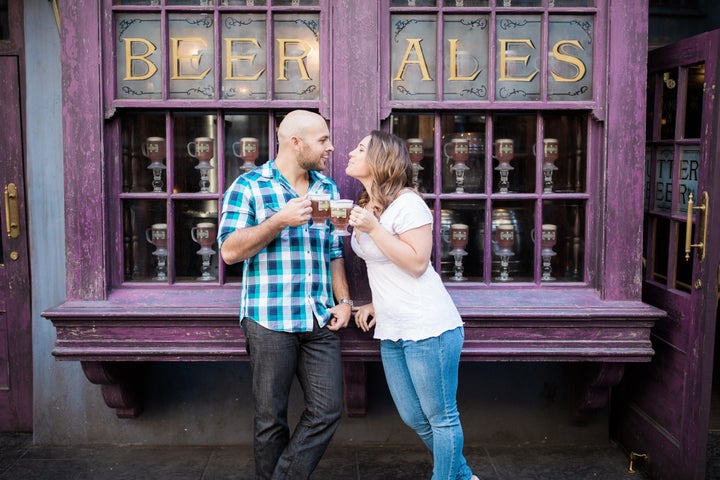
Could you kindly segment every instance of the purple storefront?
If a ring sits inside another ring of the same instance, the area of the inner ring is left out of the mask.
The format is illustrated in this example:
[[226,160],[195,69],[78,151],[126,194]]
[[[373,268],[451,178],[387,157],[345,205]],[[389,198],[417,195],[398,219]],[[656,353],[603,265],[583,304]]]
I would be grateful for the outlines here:
[[[205,370],[239,371],[238,385],[247,385],[246,352],[237,316],[242,268],[221,262],[213,239],[223,192],[236,176],[274,156],[276,127],[284,114],[297,107],[317,111],[327,119],[335,149],[328,171],[346,198],[356,199],[361,186],[344,174],[348,152],[373,128],[405,137],[415,163],[416,184],[434,215],[434,263],[466,322],[460,405],[467,410],[470,442],[492,441],[507,433],[515,441],[537,441],[548,427],[558,440],[582,441],[603,432],[639,457],[647,455],[656,478],[702,478],[710,416],[720,256],[720,202],[720,117],[717,97],[719,32],[713,31],[648,53],[649,7],[647,1],[581,0],[124,0],[56,2],[62,98],[62,168],[64,219],[54,227],[64,233],[64,300],[34,305],[56,336],[49,341],[57,364],[81,367],[94,410],[90,422],[118,422],[119,443],[138,435],[147,443],[168,441],[150,430],[179,428],[172,420],[188,415],[149,385],[168,372],[192,368],[175,393],[198,387],[222,396],[204,381]],[[361,422],[376,426],[392,415],[378,369],[378,343],[353,326],[342,331],[347,423],[336,441],[374,441]],[[27,206],[20,151],[20,167],[1,174],[5,190],[2,278],[12,292],[14,279],[43,274],[38,261],[23,263],[33,236],[21,227]],[[560,434],[528,412],[555,396],[560,391],[563,420],[574,426]],[[370,301],[363,265],[348,248],[346,264],[356,305]],[[181,443],[249,441],[248,431],[236,438],[217,425]],[[84,436],[63,425],[43,438],[113,442],[113,436]],[[6,72],[17,65],[6,58],[28,54],[9,38],[0,58]],[[21,310],[19,297],[2,294],[7,319]],[[24,97],[17,87],[3,89],[3,106]],[[244,404],[213,400],[231,418]],[[22,138],[17,117],[8,116],[9,138]],[[497,389],[504,405],[493,405],[493,392],[478,393],[478,384]],[[27,400],[1,398],[10,409]],[[192,408],[203,399],[189,395],[185,401]],[[519,418],[527,427],[503,427]],[[487,412],[498,418],[482,426]],[[8,358],[16,348],[9,334]],[[248,411],[239,425],[248,426]]]

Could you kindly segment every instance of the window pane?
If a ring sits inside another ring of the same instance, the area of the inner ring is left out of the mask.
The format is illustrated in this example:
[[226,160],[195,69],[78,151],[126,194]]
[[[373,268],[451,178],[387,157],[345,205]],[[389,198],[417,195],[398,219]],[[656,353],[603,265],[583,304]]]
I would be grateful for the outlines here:
[[456,115],[442,115],[441,120],[442,142],[442,193],[484,193],[485,145],[486,116],[482,114]]
[[678,201],[676,211],[681,214],[687,214],[687,209],[689,194],[692,193],[697,204],[698,199],[698,180],[699,156],[700,152],[698,146],[679,146],[680,164],[680,173],[679,171],[680,180],[678,190]]
[[166,192],[168,187],[166,174],[167,146],[165,135],[165,114],[136,114],[128,113],[122,116],[122,192]]
[[174,259],[176,282],[193,281],[216,281],[218,277],[218,259],[216,242],[218,213],[216,200],[200,200],[196,201],[179,201],[174,204]]
[[444,43],[445,48],[444,57],[444,99],[449,100],[484,100],[488,98],[488,41],[489,19],[488,15],[468,15],[464,16],[448,15],[444,21]]
[[497,6],[506,7],[537,7],[542,5],[542,0],[497,0]]
[[671,211],[673,188],[673,182],[674,148],[670,147],[659,147],[656,149],[655,168],[655,180],[653,210],[656,212],[663,212],[668,213]]
[[445,0],[443,4],[447,7],[487,7],[489,4],[489,0]]
[[423,193],[432,193],[434,189],[434,116],[429,114],[421,115],[413,114],[392,115],[391,132],[406,140],[414,167],[413,176],[418,190]]
[[178,113],[173,116],[173,145],[174,161],[173,165],[174,193],[186,192],[199,193],[218,193],[217,170],[216,119],[214,115],[198,113]]
[[435,16],[429,15],[391,15],[391,61],[392,89],[391,98],[395,100],[414,100],[419,101],[436,99],[436,54],[437,49]]
[[652,246],[653,259],[652,260],[652,279],[663,284],[667,283],[668,267],[668,257],[670,234],[670,223],[668,219],[659,217],[654,219],[653,229],[651,235],[650,243]]
[[232,99],[267,99],[267,49],[264,48],[266,35],[266,16],[262,14],[229,14],[223,16],[222,27],[222,39],[224,50],[222,66],[223,84],[222,88],[223,98]]
[[315,14],[291,15],[278,15],[274,16],[275,55],[276,59],[274,80],[275,84],[275,98],[290,100],[319,100],[320,82],[319,16]]
[[688,80],[687,95],[685,115],[685,121],[684,138],[700,138],[701,134],[701,124],[703,116],[703,100],[705,76],[705,64],[693,66],[688,69]]
[[541,59],[538,49],[541,44],[541,17],[537,15],[497,15],[496,20],[497,43],[496,66],[496,96],[498,100],[538,100],[540,96],[540,77]]
[[[684,242],[686,231],[686,224],[683,222],[678,224],[679,229],[678,238],[684,241],[677,241],[677,251],[674,259],[675,265],[675,287],[676,289],[690,293],[692,282],[693,255],[691,253],[690,260],[685,260],[685,247]],[[693,222],[692,232],[693,236],[695,233],[695,225]]]
[[166,203],[161,200],[124,200],[123,205],[123,230],[124,280],[168,282],[168,255],[172,242],[167,219]]
[[436,6],[436,0],[391,0],[391,6],[394,7],[411,6],[409,7],[420,6]]
[[227,189],[238,176],[266,162],[269,158],[268,116],[264,114],[239,114],[225,116],[225,144],[224,148],[225,168],[225,179],[223,191]]
[[531,237],[531,232],[533,228],[533,210],[534,202],[529,201],[515,202],[497,202],[493,203],[492,217],[491,248],[492,256],[492,282],[528,282],[533,280],[534,254]]
[[169,14],[170,60],[169,68],[170,82],[170,98],[189,99],[212,99],[215,95],[214,78],[214,25],[213,16],[209,14],[183,14]]
[[[551,269],[551,274],[557,281],[570,282],[584,280],[585,232],[586,207],[584,202],[579,200],[545,200],[542,205],[542,225],[554,225],[556,229],[556,245],[551,248],[557,255],[550,255]],[[541,251],[547,247],[541,244]]]
[[593,100],[592,80],[593,76],[593,50],[594,22],[592,16],[578,16],[552,15],[549,21],[548,84],[548,95],[550,100],[569,101]]
[[0,0],[0,40],[5,40],[9,39],[10,35],[9,28],[9,13],[8,0]]
[[656,78],[653,76],[649,76],[647,81],[646,92],[646,140],[651,142],[655,137],[655,100]]
[[[441,209],[441,273],[446,281],[482,281],[484,254],[484,221],[485,215],[484,202],[476,201],[443,201]],[[452,234],[458,230],[457,225],[467,226],[467,234],[464,238],[456,233],[454,243]]]
[[319,0],[273,0],[273,5],[280,6],[315,6],[319,5]]
[[677,107],[677,89],[678,71],[676,69],[669,72],[663,73],[662,93],[660,134],[660,139],[675,139],[675,131]]
[[527,193],[535,191],[535,164],[532,150],[535,144],[536,134],[536,116],[532,114],[498,114],[494,115],[493,153],[494,157],[493,192],[506,193]]
[[116,15],[117,87],[116,98],[153,99],[162,98],[162,61],[163,43],[161,39],[160,16],[156,14],[129,13]]
[[594,0],[549,0],[550,6],[553,7],[593,7],[595,4]]
[[563,193],[586,192],[587,146],[587,115],[583,113],[569,113],[567,114],[545,114],[544,119],[544,137],[542,141],[543,158],[541,159],[544,178],[543,193]]

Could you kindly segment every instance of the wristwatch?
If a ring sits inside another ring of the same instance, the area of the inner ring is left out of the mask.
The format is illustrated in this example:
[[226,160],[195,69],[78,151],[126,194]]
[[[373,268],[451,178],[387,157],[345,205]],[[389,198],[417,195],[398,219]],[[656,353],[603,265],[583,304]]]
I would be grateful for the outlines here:
[[347,304],[351,306],[352,308],[354,305],[354,304],[353,300],[345,298],[343,298],[338,300],[338,304]]

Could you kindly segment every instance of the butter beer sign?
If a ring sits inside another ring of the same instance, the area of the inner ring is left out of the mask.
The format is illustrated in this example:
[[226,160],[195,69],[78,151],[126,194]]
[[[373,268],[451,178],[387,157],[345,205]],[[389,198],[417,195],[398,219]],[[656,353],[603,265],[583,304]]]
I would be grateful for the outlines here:
[[[592,101],[592,72],[594,17],[573,15],[550,15],[545,21],[541,15],[496,15],[495,28],[490,29],[490,15],[444,15],[442,45],[437,45],[438,18],[433,15],[410,15],[398,14],[391,17],[391,99],[419,101],[452,100],[488,100],[490,96],[490,74],[494,81],[494,99],[519,101],[542,100],[544,90],[549,101]],[[438,53],[442,53],[442,93],[438,94]],[[547,32],[547,42],[544,50],[542,39],[545,28]],[[494,61],[490,63],[490,56],[494,54]]]

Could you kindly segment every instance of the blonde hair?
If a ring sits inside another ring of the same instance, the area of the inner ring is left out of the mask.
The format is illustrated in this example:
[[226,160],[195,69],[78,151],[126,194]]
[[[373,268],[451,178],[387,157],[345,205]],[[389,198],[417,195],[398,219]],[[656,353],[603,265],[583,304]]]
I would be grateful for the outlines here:
[[[374,212],[378,217],[403,190],[408,188],[416,191],[412,184],[412,165],[405,140],[395,135],[377,130],[373,130],[370,135],[370,140],[367,147],[366,156],[372,178],[372,197],[375,202]],[[357,204],[364,206],[370,202],[370,194],[364,190],[360,196]]]

